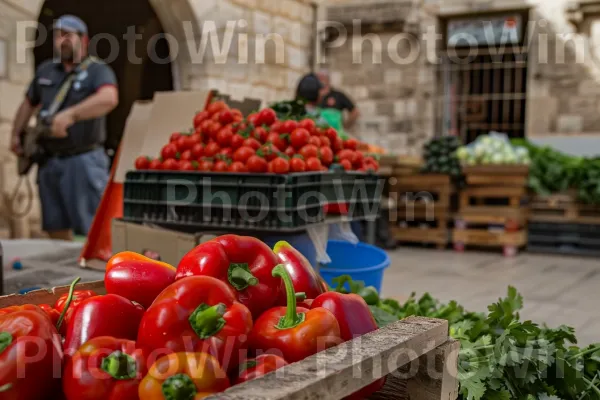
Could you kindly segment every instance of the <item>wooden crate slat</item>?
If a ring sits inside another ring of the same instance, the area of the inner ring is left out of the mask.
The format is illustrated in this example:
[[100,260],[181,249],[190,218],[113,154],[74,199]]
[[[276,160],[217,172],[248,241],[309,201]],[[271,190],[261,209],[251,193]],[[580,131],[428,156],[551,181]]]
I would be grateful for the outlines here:
[[495,186],[501,185],[505,187],[513,186],[517,186],[519,187],[527,185],[528,180],[528,176],[510,176],[488,175],[466,175],[467,184],[472,185],[491,185],[489,186],[497,185]]
[[456,218],[475,223],[486,222],[488,219],[490,224],[499,223],[504,223],[508,220],[513,220],[518,222],[522,222],[526,221],[528,214],[528,210],[521,208],[514,208],[506,206],[469,206],[467,207],[462,207]]
[[480,187],[467,187],[461,192],[461,196],[472,197],[502,198],[511,197],[522,197],[526,195],[527,191],[526,187],[511,187],[493,186],[489,187],[484,186]]
[[417,174],[410,176],[403,176],[397,177],[397,184],[402,187],[429,187],[433,189],[437,189],[450,188],[452,184],[451,179],[449,175],[439,174]]
[[211,400],[223,399],[234,400],[277,400],[322,399],[339,400],[361,389],[369,384],[410,363],[448,341],[448,321],[416,317],[410,317],[351,341],[346,342],[259,378],[233,387],[224,392],[207,398]]
[[392,227],[392,232],[396,240],[404,242],[417,243],[448,244],[448,234],[449,230],[445,227],[441,228],[425,228],[425,229],[414,227]]
[[462,168],[464,175],[485,175],[508,176],[528,176],[529,172],[529,166],[525,165],[479,165],[475,166],[463,166]]
[[[42,304],[54,304],[57,299],[64,294],[69,292],[69,286],[62,286],[49,289],[36,290],[23,295],[19,294],[8,295],[0,297],[0,308],[16,305],[33,304],[37,305]],[[96,281],[76,285],[76,290],[92,290],[99,294],[105,294],[106,292],[103,281]]]
[[496,247],[501,246],[508,246],[523,247],[527,242],[527,233],[524,229],[517,232],[505,232],[501,231],[497,232],[480,229],[453,229],[453,239],[455,243],[458,242],[468,245]]

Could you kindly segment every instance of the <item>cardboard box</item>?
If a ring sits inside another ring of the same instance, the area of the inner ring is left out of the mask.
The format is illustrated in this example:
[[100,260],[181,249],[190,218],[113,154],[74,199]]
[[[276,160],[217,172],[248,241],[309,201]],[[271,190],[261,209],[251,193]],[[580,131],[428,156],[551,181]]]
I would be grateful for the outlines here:
[[112,222],[112,232],[113,254],[124,251],[133,251],[168,263],[172,265],[176,266],[184,255],[198,245],[214,238],[222,234],[217,232],[189,234],[154,226],[144,225],[126,222],[120,219],[114,219]]

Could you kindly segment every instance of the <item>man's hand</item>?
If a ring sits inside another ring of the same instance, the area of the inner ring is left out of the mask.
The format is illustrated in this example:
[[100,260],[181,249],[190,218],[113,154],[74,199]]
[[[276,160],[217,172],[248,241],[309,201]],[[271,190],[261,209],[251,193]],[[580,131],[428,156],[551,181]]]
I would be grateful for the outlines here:
[[15,155],[20,156],[23,154],[23,150],[21,144],[20,138],[17,136],[12,136],[11,143],[11,150]]
[[76,121],[74,113],[71,110],[67,109],[55,115],[55,117],[53,118],[51,130],[52,132],[52,136],[56,138],[65,138],[69,135],[67,131]]

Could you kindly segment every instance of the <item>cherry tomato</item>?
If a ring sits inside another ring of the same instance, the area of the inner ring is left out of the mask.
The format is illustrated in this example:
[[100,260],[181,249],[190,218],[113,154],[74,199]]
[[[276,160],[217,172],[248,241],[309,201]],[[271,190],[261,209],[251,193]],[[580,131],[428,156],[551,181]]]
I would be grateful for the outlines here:
[[201,133],[195,132],[197,133],[193,133],[190,137],[190,141],[192,144],[192,146],[203,142],[203,138]]
[[323,166],[321,162],[318,158],[314,157],[313,157],[306,159],[306,169],[309,171],[321,171]]
[[265,143],[267,140],[269,134],[265,128],[261,127],[256,127],[251,134],[251,137],[255,138],[257,140],[261,143]]
[[218,101],[214,101],[208,105],[207,110],[207,112],[211,115],[218,113],[223,110],[229,108],[225,102],[220,100]]
[[300,149],[299,154],[302,155],[307,162],[309,158],[318,157],[319,149],[318,147],[312,144],[307,144],[309,145],[306,145]]
[[194,157],[191,150],[186,150],[180,154],[180,160],[185,161],[191,161],[195,158]]
[[237,150],[238,148],[242,147],[245,139],[241,135],[237,134],[234,134],[231,139],[230,144],[230,145],[233,150]]
[[343,140],[339,137],[336,136],[332,141],[332,148],[336,153],[342,150],[343,150]]
[[256,155],[253,155],[247,160],[246,164],[247,168],[248,168],[249,172],[258,173],[267,172],[268,168],[268,162],[263,158]]
[[135,161],[135,168],[138,170],[145,170],[149,169],[150,164],[152,160],[148,157],[144,156],[139,156]]
[[204,155],[208,157],[212,157],[216,155],[217,155],[220,150],[220,149],[219,145],[215,142],[210,142],[212,143],[207,144],[204,149]]
[[243,119],[243,115],[241,111],[237,109],[232,109],[231,111],[235,122],[241,122]]
[[249,138],[245,140],[243,145],[246,146],[253,148],[254,150],[258,150],[261,146],[260,142],[253,138]]
[[227,109],[223,110],[219,113],[219,121],[222,125],[226,125],[231,123],[234,122],[234,115],[232,111],[233,110],[231,110]]
[[300,128],[307,130],[313,136],[316,132],[316,124],[314,120],[308,118],[299,122],[299,128]]
[[178,170],[179,166],[179,162],[176,160],[172,158],[168,158],[170,159],[166,159],[162,164],[162,169],[165,170]]
[[324,135],[332,142],[330,143],[334,143],[338,136],[337,130],[336,130],[333,128],[329,128],[325,130]]
[[280,133],[283,125],[283,122],[279,121],[275,121],[270,127],[270,132]]
[[290,142],[291,146],[296,149],[300,149],[304,146],[308,144],[311,137],[310,133],[307,129],[299,128],[294,130],[291,134],[290,138]]
[[246,163],[251,156],[255,155],[255,151],[252,147],[246,146],[242,146],[234,152],[233,156],[233,160],[239,162]]
[[178,149],[176,145],[172,143],[171,143],[164,146],[161,151],[161,157],[165,160],[169,159],[173,159],[177,156]]
[[199,167],[197,168],[201,171],[203,171],[207,172],[212,171],[214,166],[214,162],[210,159],[206,158],[199,162]]
[[342,160],[346,160],[350,161],[351,164],[354,164],[357,156],[355,151],[348,149],[343,149],[345,150],[341,150],[337,155],[337,157],[340,161]]
[[284,153],[290,158],[294,156],[296,152],[294,148],[291,145],[286,148]]
[[344,170],[348,171],[352,170],[352,164],[349,159],[344,159],[339,162],[340,164],[344,169]]
[[216,137],[218,133],[222,127],[220,123],[216,122],[212,122],[210,125],[207,133],[210,138],[214,140],[216,140]]
[[321,143],[320,137],[316,136],[311,136],[309,140],[309,144],[312,144],[318,147],[321,147],[322,145],[322,141]]
[[267,137],[267,143],[271,143],[272,144],[276,147],[278,151],[283,151],[287,147],[287,143],[285,139],[284,140],[283,135],[276,133],[270,133]]
[[271,174],[274,173],[274,169],[273,165],[274,167],[273,161],[269,162],[268,161],[267,172]]
[[233,133],[230,127],[225,127],[221,129],[220,129],[216,136],[216,141],[222,148],[229,147],[231,143],[231,140],[233,136]]
[[210,114],[206,111],[202,111],[198,113],[195,116],[193,124],[194,125],[194,129],[196,129],[206,120],[210,118]]
[[288,121],[283,122],[281,129],[281,133],[285,133],[290,134],[296,129],[298,128],[298,124],[296,121],[290,120],[286,120]]
[[218,154],[219,155],[227,157],[229,159],[231,159],[233,154],[233,150],[229,147],[228,147],[220,150]]
[[177,148],[180,153],[185,151],[191,149],[195,143],[194,142],[190,135],[182,135],[176,142]]
[[243,173],[248,172],[248,169],[244,163],[238,161],[234,161],[229,167],[228,171],[231,172],[239,173]]
[[210,131],[213,123],[214,122],[209,119],[204,121],[200,124],[200,125],[198,130],[206,137],[210,136]]
[[276,113],[273,109],[269,108],[268,108],[261,110],[258,116],[257,123],[262,126],[263,125],[270,126],[276,121],[277,117]]
[[159,159],[155,159],[150,162],[148,169],[153,170],[161,170],[162,168],[162,161]]
[[192,171],[196,170],[192,161],[186,160],[182,160],[184,161],[180,161],[179,166],[179,170],[184,171]]
[[201,143],[197,143],[199,144],[196,144],[192,147],[191,152],[194,158],[197,159],[202,158],[200,157],[204,156],[204,145]]
[[175,142],[181,137],[181,133],[177,132],[171,134],[169,142]]
[[273,166],[273,172],[279,174],[287,174],[290,170],[290,165],[289,161],[284,158],[280,157],[276,157],[272,162]]
[[354,154],[353,166],[356,168],[358,168],[362,166],[364,158],[364,154],[362,152],[358,151],[357,150]]
[[352,139],[347,139],[344,143],[344,148],[347,149],[356,151],[358,147],[358,141],[355,139],[354,139],[350,138]]
[[260,148],[257,153],[259,156],[263,156],[267,161],[271,161],[277,158],[279,152],[278,151],[272,144],[268,143],[267,143]]
[[290,170],[293,172],[305,172],[306,170],[306,165],[305,161],[300,157],[302,156],[297,156],[290,159]]
[[219,161],[216,161],[213,168],[213,172],[227,172],[227,171],[229,167],[227,163],[228,162],[226,162],[222,160],[217,160]]
[[331,147],[331,142],[329,138],[325,136],[320,136],[321,146]]
[[248,114],[247,121],[255,127],[259,126],[258,122],[259,114],[260,113],[253,113],[249,115]]
[[320,153],[320,158],[323,164],[323,165],[328,166],[332,164],[334,159],[334,155],[333,152],[330,147],[324,146],[322,146],[319,151]]

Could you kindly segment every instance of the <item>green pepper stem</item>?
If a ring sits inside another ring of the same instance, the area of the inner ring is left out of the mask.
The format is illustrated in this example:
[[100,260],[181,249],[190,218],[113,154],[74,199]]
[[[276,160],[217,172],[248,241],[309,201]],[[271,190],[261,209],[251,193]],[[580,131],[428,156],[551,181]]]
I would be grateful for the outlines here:
[[135,360],[130,356],[119,351],[115,351],[102,360],[101,368],[116,380],[125,380],[134,379],[137,375],[137,366]]
[[13,336],[8,332],[0,332],[0,353],[2,353],[13,341]]
[[212,306],[206,304],[202,304],[189,316],[189,321],[192,328],[201,339],[208,339],[216,334],[225,326],[226,322],[223,317],[226,311],[226,305],[220,302],[219,304]]
[[249,264],[231,263],[228,272],[228,279],[230,283],[236,290],[240,291],[244,290],[250,286],[255,286],[260,282],[251,272],[248,265]]
[[197,390],[195,384],[189,376],[185,374],[177,374],[166,379],[162,385],[162,392],[165,400],[190,400],[194,398],[197,393]]
[[306,316],[302,313],[297,313],[297,307],[296,294],[294,288],[292,279],[285,266],[280,264],[273,269],[272,276],[279,277],[284,280],[287,302],[287,308],[285,316],[282,317],[275,328],[283,330],[292,328],[304,322]]
[[58,332],[60,329],[66,314],[71,303],[72,302],[75,288],[76,284],[82,279],[78,277],[70,284],[69,294],[66,302],[62,312],[57,322],[56,328]]
[[296,302],[297,301],[303,301],[307,299],[306,293],[304,292],[297,292],[299,293],[295,293]]

